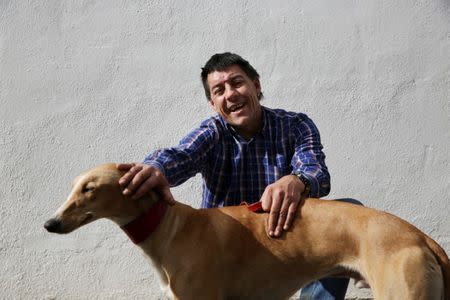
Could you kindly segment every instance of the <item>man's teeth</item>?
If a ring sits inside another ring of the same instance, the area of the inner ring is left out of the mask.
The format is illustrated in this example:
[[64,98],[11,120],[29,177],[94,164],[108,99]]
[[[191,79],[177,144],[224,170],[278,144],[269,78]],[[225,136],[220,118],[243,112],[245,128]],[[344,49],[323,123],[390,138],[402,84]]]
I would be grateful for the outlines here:
[[238,105],[234,105],[230,107],[230,111],[234,112],[235,111],[243,107],[245,105],[243,104],[236,104]]

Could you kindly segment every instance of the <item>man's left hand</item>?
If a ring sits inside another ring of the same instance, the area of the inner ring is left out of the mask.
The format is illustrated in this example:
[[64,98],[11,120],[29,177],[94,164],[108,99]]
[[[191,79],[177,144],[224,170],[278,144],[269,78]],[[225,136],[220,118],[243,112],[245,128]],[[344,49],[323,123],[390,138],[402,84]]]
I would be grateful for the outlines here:
[[275,182],[267,186],[261,198],[262,206],[263,210],[270,212],[267,231],[271,237],[280,237],[283,230],[288,230],[295,216],[298,205],[301,200],[301,196],[306,187],[301,180],[294,175],[286,175]]

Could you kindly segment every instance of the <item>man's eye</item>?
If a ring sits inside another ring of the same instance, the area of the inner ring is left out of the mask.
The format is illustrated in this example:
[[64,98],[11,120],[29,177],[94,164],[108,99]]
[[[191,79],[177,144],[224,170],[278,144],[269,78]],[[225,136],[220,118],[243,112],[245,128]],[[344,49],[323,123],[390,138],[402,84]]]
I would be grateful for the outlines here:
[[223,89],[221,88],[217,88],[219,89],[215,89],[213,93],[215,95],[219,95],[223,93]]

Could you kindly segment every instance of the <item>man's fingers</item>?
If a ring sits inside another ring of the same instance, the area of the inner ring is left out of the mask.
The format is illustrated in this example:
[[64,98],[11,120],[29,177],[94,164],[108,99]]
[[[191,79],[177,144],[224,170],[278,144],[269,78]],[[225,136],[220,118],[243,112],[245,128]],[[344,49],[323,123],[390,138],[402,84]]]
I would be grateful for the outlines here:
[[[171,194],[169,185],[164,178],[153,173],[154,174],[149,174],[149,176],[145,178],[146,175],[143,175],[144,180],[137,189],[132,198],[137,199],[147,194],[152,190],[156,190],[168,204],[173,205],[176,203],[174,199],[172,194]],[[139,173],[136,177],[140,175]],[[145,172],[140,172],[143,173]]]
[[[142,166],[138,165],[130,169],[127,174],[124,175],[124,177],[128,175],[129,173],[130,178],[126,178],[128,182],[124,191],[125,196],[126,195],[130,195],[134,193],[136,189],[140,187],[141,183],[145,181],[151,174],[148,169],[144,169]],[[124,183],[123,186],[125,185]]]
[[134,194],[141,186],[141,185],[152,177],[152,172],[148,168],[144,168],[144,167],[139,165],[134,167],[129,171],[131,171],[136,172],[134,176],[127,186],[127,189],[131,191],[131,194]]
[[262,196],[261,197],[260,202],[261,200],[262,209],[265,211],[270,211],[272,204],[272,199],[270,195],[269,196],[270,191],[270,187],[267,187],[264,191]]
[[123,171],[127,171],[132,168],[132,167],[136,165],[133,163],[117,163],[116,166],[117,169]]
[[133,180],[135,176],[140,170],[138,167],[134,166],[130,168],[127,173],[124,174],[119,180],[119,184],[123,187],[127,187],[132,180]]
[[137,199],[149,193],[150,191],[154,186],[154,180],[151,180],[155,177],[151,176],[146,178],[144,182],[141,183],[135,192],[132,197],[132,199]]
[[299,180],[295,176],[287,175],[268,186],[267,186],[261,198],[263,211],[270,211],[267,223],[267,231],[270,237],[277,237],[281,236],[283,230],[288,230],[295,217],[302,190],[302,187]]
[[278,220],[277,226],[275,230],[275,236],[277,237],[281,236],[282,231],[284,227],[285,223],[287,219],[288,212],[291,202],[289,198],[285,197],[282,202],[282,203],[279,215]]
[[119,184],[124,187],[123,194],[126,195],[132,195],[132,199],[137,199],[142,197],[149,193],[152,189],[156,189],[165,201],[171,205],[176,203],[170,191],[170,186],[162,173],[151,166],[150,167],[144,164],[126,163],[115,164],[119,170],[127,171],[119,180]]
[[287,215],[287,217],[283,228],[284,230],[288,230],[294,220],[298,205],[298,202],[294,201],[290,203],[289,208]]
[[270,210],[269,219],[269,226],[268,231],[270,236],[274,236],[275,234],[275,229],[278,223],[279,214],[280,212],[281,202],[280,195],[275,194],[272,198],[272,205]]
[[162,188],[161,193],[163,197],[164,200],[170,205],[174,205],[176,203],[171,192],[170,193],[170,188],[167,186],[166,186]]

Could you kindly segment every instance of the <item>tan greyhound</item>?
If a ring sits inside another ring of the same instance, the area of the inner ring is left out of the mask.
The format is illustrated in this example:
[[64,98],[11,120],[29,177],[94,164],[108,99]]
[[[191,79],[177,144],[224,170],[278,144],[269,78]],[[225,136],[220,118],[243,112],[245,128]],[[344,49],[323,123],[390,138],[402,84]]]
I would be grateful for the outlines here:
[[122,174],[114,164],[105,164],[95,168],[77,177],[74,182],[72,191],[67,200],[58,210],[53,218],[47,221],[45,227],[49,232],[68,233],[99,218],[108,218],[121,226],[130,237],[151,261],[158,272],[164,287],[173,299],[286,299],[307,283],[328,276],[342,275],[367,281],[371,288],[375,299],[415,300],[450,299],[450,262],[444,250],[434,241],[415,227],[395,216],[372,209],[346,203],[313,199],[305,199],[291,228],[278,239],[271,238],[265,233],[267,214],[253,212],[244,206],[197,210],[181,203],[170,206],[153,195],[135,201],[122,194],[118,181]]

